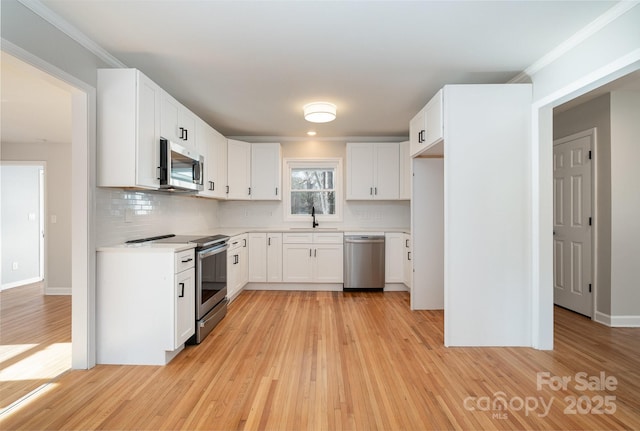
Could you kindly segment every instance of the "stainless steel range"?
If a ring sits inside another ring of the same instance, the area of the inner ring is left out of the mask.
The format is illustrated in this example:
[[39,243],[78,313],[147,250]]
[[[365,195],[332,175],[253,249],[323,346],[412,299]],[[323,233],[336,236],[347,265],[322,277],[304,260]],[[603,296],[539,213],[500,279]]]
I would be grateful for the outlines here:
[[196,275],[196,290],[195,294],[196,300],[195,310],[196,314],[196,334],[186,342],[192,344],[199,344],[226,315],[228,301],[227,296],[227,253],[229,236],[217,235],[205,237],[195,236],[178,236],[170,234],[161,236],[129,241],[129,243],[152,241],[167,243],[196,243],[196,263],[195,267]]

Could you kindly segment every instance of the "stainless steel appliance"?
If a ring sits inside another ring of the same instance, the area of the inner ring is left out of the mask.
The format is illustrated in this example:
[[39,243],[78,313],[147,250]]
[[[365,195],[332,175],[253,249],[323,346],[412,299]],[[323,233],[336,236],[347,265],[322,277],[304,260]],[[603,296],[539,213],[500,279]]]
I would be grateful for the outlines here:
[[345,235],[344,240],[344,289],[383,289],[385,284],[385,240],[384,235]]
[[196,274],[195,292],[196,334],[186,342],[190,344],[199,344],[226,315],[228,302],[227,295],[227,253],[229,236],[223,235],[217,235],[205,237],[167,234],[159,236],[128,241],[128,243],[138,243],[152,241],[167,243],[192,243],[196,244],[195,250],[196,256],[195,270]]
[[192,150],[186,148],[174,142],[164,139],[160,139],[160,165],[159,169],[160,189],[172,191],[196,191],[203,190],[203,173],[204,157]]

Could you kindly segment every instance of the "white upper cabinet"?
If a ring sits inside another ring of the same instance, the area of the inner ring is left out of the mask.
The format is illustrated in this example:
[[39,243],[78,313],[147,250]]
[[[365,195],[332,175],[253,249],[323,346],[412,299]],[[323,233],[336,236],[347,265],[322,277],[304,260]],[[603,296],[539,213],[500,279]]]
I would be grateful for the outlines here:
[[163,91],[161,107],[161,137],[202,153],[196,144],[196,130],[198,119],[195,115],[165,91]]
[[442,142],[444,129],[443,116],[443,91],[441,89],[410,122],[410,148],[412,157],[422,154],[441,154],[441,150],[435,148],[428,152],[426,152],[437,144]]
[[400,164],[400,148],[398,143],[347,143],[347,188],[346,199],[357,200],[394,200],[399,198]]
[[400,142],[400,164],[399,162],[400,170],[399,199],[406,200],[411,200],[412,174],[412,160],[410,154],[410,141]]
[[199,119],[197,124],[198,146],[198,151],[204,158],[204,189],[198,193],[199,196],[222,199],[226,199],[227,171],[227,139],[221,134],[203,121]]
[[251,199],[256,200],[281,200],[282,189],[281,188],[281,147],[279,143],[253,143],[251,147]]
[[228,162],[227,169],[227,186],[226,191],[227,195],[227,199],[234,200],[246,200],[251,199],[251,143],[231,139],[227,139],[227,158]]
[[160,109],[162,89],[152,81],[136,69],[99,69],[97,91],[97,185],[105,187],[133,187],[157,189],[159,185]]

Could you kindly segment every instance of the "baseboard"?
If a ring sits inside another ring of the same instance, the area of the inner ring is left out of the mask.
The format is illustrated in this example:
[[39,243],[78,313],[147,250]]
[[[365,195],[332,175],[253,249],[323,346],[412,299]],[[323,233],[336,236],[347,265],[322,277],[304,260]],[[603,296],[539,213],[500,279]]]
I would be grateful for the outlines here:
[[410,290],[402,283],[386,283],[384,289],[385,292],[398,292],[396,291],[405,292],[409,292]]
[[596,322],[612,327],[640,327],[640,316],[613,316],[600,312],[596,311],[594,318]]
[[42,278],[38,277],[22,280],[10,283],[2,284],[0,290],[5,290],[30,284],[36,283],[42,281]]
[[72,293],[72,288],[70,287],[46,287],[45,290],[45,295],[71,295]]
[[343,283],[249,283],[243,288],[247,290],[263,290],[286,291],[342,291],[343,287]]

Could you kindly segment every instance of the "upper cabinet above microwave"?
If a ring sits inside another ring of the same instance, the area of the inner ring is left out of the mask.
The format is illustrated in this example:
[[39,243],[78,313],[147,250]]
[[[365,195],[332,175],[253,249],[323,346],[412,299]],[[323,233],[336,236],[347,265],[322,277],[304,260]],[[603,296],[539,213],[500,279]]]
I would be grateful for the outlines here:
[[169,94],[163,91],[161,105],[161,136],[166,139],[203,154],[202,149],[198,148],[197,136],[197,127],[198,117],[181,104]]
[[159,155],[160,143],[160,109],[163,92],[160,87],[136,69],[98,69],[97,101],[97,185],[108,187],[136,187],[157,190],[160,186],[159,173],[160,159]]

